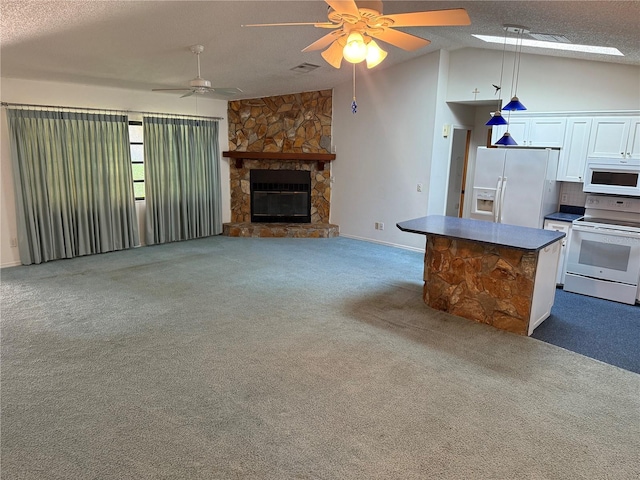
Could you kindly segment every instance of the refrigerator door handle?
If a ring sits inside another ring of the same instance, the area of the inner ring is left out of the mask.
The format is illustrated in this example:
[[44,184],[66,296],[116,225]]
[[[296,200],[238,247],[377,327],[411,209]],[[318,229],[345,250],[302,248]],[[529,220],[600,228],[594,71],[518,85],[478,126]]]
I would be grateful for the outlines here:
[[502,186],[502,177],[498,177],[498,178],[494,200],[494,207],[493,205],[494,213],[494,222],[498,224],[501,211],[500,213],[501,206],[500,202]]
[[498,223],[502,223],[502,219],[503,207],[504,199],[507,183],[507,177],[504,177],[502,183],[500,194],[500,199],[499,203],[500,207],[500,213]]

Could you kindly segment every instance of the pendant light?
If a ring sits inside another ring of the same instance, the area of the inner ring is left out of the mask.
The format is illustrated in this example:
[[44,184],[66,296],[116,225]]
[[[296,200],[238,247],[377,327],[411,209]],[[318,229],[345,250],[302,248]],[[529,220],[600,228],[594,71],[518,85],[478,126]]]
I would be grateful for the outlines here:
[[485,125],[488,126],[494,126],[505,125],[508,123],[501,114],[502,94],[503,77],[506,46],[507,32],[505,28],[505,33],[504,37],[502,57],[501,69],[499,86],[493,85],[496,89],[496,93],[499,93],[498,104],[498,108],[493,114],[491,118]]
[[[505,32],[517,33],[513,71],[511,89],[511,101],[501,109],[509,112],[507,123],[509,122],[511,112],[518,110],[526,110],[526,108],[519,100],[517,96],[517,89],[519,77],[520,62],[522,43],[522,35],[530,31],[524,27],[515,25],[504,25]],[[509,132],[508,127],[503,136],[496,142],[496,145],[509,146],[516,146],[518,145]]]
[[516,146],[518,145],[515,141],[511,136],[509,132],[508,131],[504,133],[504,134],[496,143],[496,145],[509,146]]
[[505,30],[517,34],[516,43],[513,74],[512,77],[512,97],[510,102],[501,109],[504,110],[511,111],[522,110],[526,110],[526,108],[519,100],[517,93],[520,66],[522,43],[522,35],[530,31],[525,27],[514,25],[505,25]]

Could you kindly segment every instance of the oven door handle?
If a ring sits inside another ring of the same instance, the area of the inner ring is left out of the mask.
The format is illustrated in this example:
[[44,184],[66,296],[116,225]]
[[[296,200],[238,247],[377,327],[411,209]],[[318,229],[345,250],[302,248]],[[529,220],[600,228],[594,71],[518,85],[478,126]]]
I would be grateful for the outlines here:
[[640,239],[640,232],[634,232],[622,230],[615,229],[615,227],[610,227],[592,226],[582,225],[574,223],[572,226],[572,231],[584,232],[597,234],[608,235],[612,235],[631,238],[636,238]]

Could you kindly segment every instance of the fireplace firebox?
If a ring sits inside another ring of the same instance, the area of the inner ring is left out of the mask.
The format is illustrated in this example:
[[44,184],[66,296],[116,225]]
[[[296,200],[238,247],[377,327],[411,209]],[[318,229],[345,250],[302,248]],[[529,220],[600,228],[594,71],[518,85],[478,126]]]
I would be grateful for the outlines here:
[[250,172],[251,222],[256,223],[311,223],[311,179],[309,171],[299,170],[275,170],[253,169]]

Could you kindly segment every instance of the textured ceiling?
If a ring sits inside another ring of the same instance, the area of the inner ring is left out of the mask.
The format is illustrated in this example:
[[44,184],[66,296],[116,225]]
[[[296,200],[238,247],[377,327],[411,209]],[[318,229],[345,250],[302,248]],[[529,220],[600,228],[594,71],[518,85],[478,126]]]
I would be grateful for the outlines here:
[[[328,32],[311,26],[252,28],[240,26],[250,23],[326,21],[327,5],[322,1],[15,1],[1,0],[1,31],[0,36],[1,74],[6,77],[67,82],[145,90],[183,86],[196,75],[195,59],[188,49],[191,44],[204,44],[205,50],[201,57],[203,77],[212,81],[214,87],[238,87],[245,92],[237,98],[249,98],[328,88],[349,80],[352,70],[344,66],[337,71],[325,63],[318,52],[301,53],[302,49]],[[466,8],[473,23],[464,27],[414,27],[401,30],[432,40],[429,46],[414,52],[407,52],[388,45],[389,56],[378,69],[441,49],[453,50],[466,47],[502,49],[502,45],[490,45],[473,38],[471,34],[504,36],[503,24],[516,24],[528,27],[531,31],[564,35],[573,43],[617,47],[625,57],[615,57],[523,48],[523,52],[635,65],[640,65],[640,1],[388,1],[384,1],[384,14],[461,7]],[[310,73],[293,72],[292,68],[305,62],[321,66]]]

